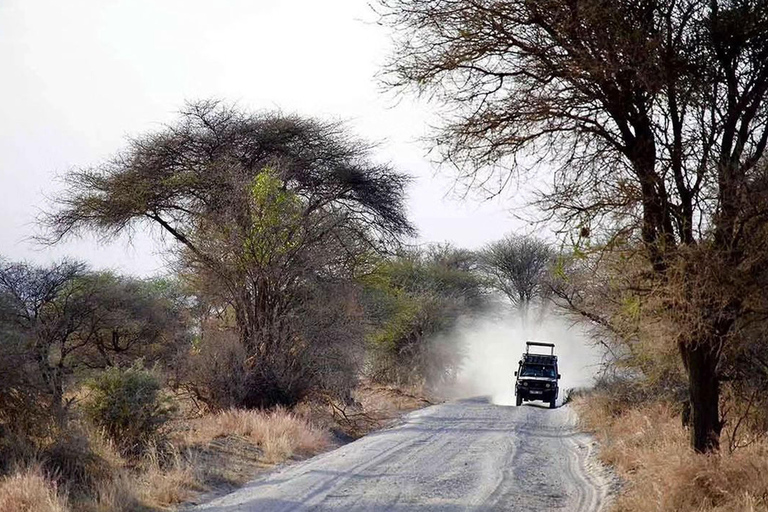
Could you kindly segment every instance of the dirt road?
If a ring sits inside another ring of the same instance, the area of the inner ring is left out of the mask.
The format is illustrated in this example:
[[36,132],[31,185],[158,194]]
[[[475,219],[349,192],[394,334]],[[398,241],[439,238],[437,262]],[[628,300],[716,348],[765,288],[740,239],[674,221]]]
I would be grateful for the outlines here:
[[516,407],[496,406],[483,399],[470,399],[430,407],[408,415],[400,426],[372,434],[338,449],[267,475],[228,495],[196,508],[207,512],[370,511],[374,512],[421,511],[552,511],[584,512],[601,510],[606,499],[607,485],[593,459],[591,438],[575,430],[575,414],[566,406],[551,411],[533,404]]

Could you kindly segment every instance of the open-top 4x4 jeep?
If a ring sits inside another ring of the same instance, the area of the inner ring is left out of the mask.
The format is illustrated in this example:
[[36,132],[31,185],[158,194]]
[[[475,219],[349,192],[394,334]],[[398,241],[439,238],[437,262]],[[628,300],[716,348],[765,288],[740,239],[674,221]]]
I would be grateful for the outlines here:
[[[535,400],[548,402],[550,408],[555,408],[559,391],[558,382],[561,376],[558,372],[558,362],[554,352],[555,344],[534,342],[528,341],[526,345],[526,351],[519,362],[518,370],[514,374],[516,378],[515,388],[516,398],[516,405],[520,406],[525,401],[531,401]],[[530,353],[531,346],[540,347],[546,347],[550,349],[550,354]]]

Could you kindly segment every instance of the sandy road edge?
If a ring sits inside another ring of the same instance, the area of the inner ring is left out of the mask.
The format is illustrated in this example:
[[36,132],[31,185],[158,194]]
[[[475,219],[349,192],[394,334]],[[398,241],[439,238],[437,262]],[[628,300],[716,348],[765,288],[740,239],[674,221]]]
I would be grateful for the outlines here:
[[622,483],[615,471],[610,465],[604,463],[600,458],[601,445],[595,436],[584,429],[577,412],[574,407],[568,406],[567,411],[571,421],[578,434],[569,440],[574,446],[571,452],[575,454],[577,459],[575,464],[581,471],[575,469],[572,461],[571,468],[574,477],[583,481],[586,487],[590,489],[592,496],[587,498],[590,502],[588,509],[597,512],[606,512],[610,510],[617,495],[620,491]]

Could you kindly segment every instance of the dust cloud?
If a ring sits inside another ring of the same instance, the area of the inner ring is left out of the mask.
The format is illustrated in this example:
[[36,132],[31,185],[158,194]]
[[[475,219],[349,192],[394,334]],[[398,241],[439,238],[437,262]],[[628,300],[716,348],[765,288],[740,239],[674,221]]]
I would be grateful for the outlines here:
[[589,337],[582,326],[573,323],[555,312],[544,310],[529,311],[526,317],[508,307],[498,309],[481,317],[463,321],[457,331],[452,334],[453,341],[464,354],[464,360],[454,385],[444,391],[450,398],[465,398],[475,396],[490,396],[493,403],[500,405],[514,405],[514,374],[527,340],[554,343],[561,376],[558,404],[562,402],[565,390],[591,386],[599,368],[603,353]]

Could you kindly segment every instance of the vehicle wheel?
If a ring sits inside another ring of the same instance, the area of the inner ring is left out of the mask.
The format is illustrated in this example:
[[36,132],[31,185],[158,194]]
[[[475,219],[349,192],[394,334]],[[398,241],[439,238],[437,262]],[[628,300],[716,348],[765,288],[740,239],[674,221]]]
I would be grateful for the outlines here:
[[516,394],[516,406],[518,406],[518,407],[522,405],[523,399],[522,401],[522,396],[518,394],[517,396]]
[[552,399],[549,403],[549,408],[552,409],[556,408],[556,399]]

